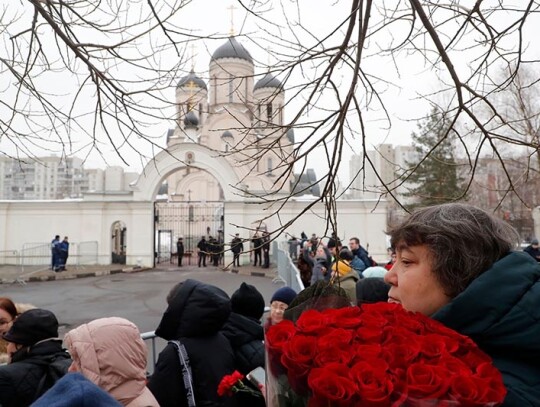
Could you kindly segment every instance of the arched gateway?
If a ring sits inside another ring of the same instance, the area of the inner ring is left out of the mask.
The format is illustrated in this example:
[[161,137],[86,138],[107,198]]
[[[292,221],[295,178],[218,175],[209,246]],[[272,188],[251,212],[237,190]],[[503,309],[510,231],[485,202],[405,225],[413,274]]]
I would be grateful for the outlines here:
[[[138,180],[131,186],[134,192],[133,200],[154,201],[154,263],[170,262],[177,255],[176,244],[178,239],[182,237],[186,259],[189,263],[194,254],[199,240],[202,236],[214,239],[220,244],[225,242],[224,201],[233,202],[243,202],[244,198],[239,187],[240,183],[237,174],[226,159],[217,155],[205,146],[192,143],[179,143],[160,153],[146,166]],[[171,196],[167,199],[159,199],[158,193],[165,179],[170,179],[171,174],[180,173],[181,169],[185,173],[195,172],[199,174],[205,172],[215,179],[222,192],[222,199],[218,201],[207,201],[203,199],[192,200],[190,188],[183,191],[181,200],[173,200]]]

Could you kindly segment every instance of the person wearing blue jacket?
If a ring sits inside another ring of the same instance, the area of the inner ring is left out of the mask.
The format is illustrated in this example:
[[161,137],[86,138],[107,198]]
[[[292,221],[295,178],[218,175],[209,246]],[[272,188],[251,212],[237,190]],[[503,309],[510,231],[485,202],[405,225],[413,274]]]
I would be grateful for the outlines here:
[[466,204],[452,203],[419,209],[401,224],[390,231],[392,247],[396,249],[397,259],[393,267],[385,274],[385,281],[391,285],[388,302],[401,304],[405,309],[430,316],[463,335],[469,336],[486,353],[492,358],[494,365],[502,374],[507,393],[502,407],[540,407],[540,265],[526,253],[515,251],[519,243],[519,235],[511,226],[481,209]]

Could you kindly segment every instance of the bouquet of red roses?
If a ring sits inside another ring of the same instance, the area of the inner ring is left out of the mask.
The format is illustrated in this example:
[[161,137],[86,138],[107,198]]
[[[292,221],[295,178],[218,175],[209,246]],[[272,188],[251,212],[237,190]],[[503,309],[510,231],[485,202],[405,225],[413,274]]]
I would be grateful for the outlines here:
[[506,394],[501,374],[492,364],[490,357],[480,350],[472,340],[421,314],[408,312],[398,304],[378,303],[352,307],[322,310],[309,309],[303,312],[295,323],[285,320],[269,328],[266,334],[267,364],[267,406],[337,406],[382,407],[390,406],[431,407],[493,407],[501,404]]

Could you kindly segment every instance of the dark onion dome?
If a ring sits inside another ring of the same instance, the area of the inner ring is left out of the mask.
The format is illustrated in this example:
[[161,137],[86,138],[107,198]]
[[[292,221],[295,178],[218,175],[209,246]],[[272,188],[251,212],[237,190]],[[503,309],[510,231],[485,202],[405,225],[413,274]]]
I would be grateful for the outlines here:
[[289,128],[289,129],[286,133],[286,135],[288,139],[291,143],[294,143],[295,141],[294,134],[294,130],[293,128]]
[[282,85],[280,81],[272,75],[268,73],[256,83],[253,90],[255,90],[263,88],[274,88],[281,89]]
[[252,64],[253,64],[253,60],[249,52],[233,37],[229,37],[224,44],[219,47],[212,55],[212,60],[216,61],[214,60],[225,58],[236,58],[245,60]]
[[189,111],[184,118],[184,123],[186,127],[196,127],[199,125],[199,121],[197,117],[193,111]]
[[179,80],[177,87],[182,87],[186,86],[191,82],[192,82],[198,87],[207,90],[207,86],[205,82],[195,74],[193,70],[191,70],[189,74]]
[[223,132],[221,136],[222,139],[231,138],[233,138],[233,134],[228,130],[227,130]]

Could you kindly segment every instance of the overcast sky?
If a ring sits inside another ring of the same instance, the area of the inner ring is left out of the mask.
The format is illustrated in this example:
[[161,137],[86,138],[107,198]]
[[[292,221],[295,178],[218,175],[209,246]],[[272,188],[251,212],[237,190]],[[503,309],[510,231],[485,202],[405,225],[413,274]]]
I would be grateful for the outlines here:
[[[247,13],[237,2],[216,0],[194,0],[179,12],[174,21],[177,26],[200,36],[223,37],[218,39],[197,41],[185,57],[184,71],[188,72],[192,67],[191,54],[195,54],[194,69],[202,78],[206,78],[211,54],[223,43],[231,28],[231,11],[229,7],[234,4],[232,19],[235,33],[240,35],[239,40],[251,53],[256,63],[255,74],[264,74],[267,64],[274,65],[280,61],[273,53],[285,51],[277,45],[277,50],[269,49],[266,41],[271,34],[293,40],[292,34],[286,25],[286,18],[291,22],[300,42],[310,43],[314,36],[321,37],[330,33],[339,22],[346,18],[350,5],[350,1],[322,2],[309,0],[253,1],[244,3],[254,10],[258,16]],[[365,112],[367,139],[366,148],[382,143],[409,144],[411,132],[416,129],[416,120],[426,115],[430,109],[429,103],[420,96],[441,90],[441,84],[435,80],[435,71],[424,63],[419,56],[402,54],[395,60],[378,58],[377,49],[383,42],[399,41],[408,31],[408,24],[396,24],[372,41],[362,63],[362,68],[380,77],[379,89],[384,97],[384,103],[392,124],[383,119],[384,111],[375,104],[371,104],[370,110]],[[122,145],[122,153],[128,164],[122,162],[103,138],[100,148],[109,165],[122,165],[130,171],[140,172],[143,164],[137,152],[143,149],[148,155],[152,153],[144,143],[133,140],[134,149]],[[150,124],[147,128],[158,145],[164,146],[167,129],[173,127],[172,121],[161,120]],[[52,85],[55,92],[68,95],[72,93],[73,79],[66,71],[64,79],[58,72]],[[464,48],[461,54],[453,54],[455,66],[466,68],[472,57]],[[21,26],[27,25],[32,15],[26,1],[20,0],[19,7],[21,20]],[[344,159],[362,151],[361,140],[351,137]],[[104,161],[95,151],[87,157],[86,167],[105,166]],[[286,121],[291,120],[302,100],[291,100],[285,114]],[[165,98],[173,102],[175,97],[175,82],[182,76],[179,71],[178,76],[163,93]],[[88,149],[75,139],[70,149],[76,156],[84,156]],[[297,69],[294,75],[287,80],[286,88],[293,88],[303,81]],[[309,166],[316,169],[321,161],[317,151],[309,158]],[[327,46],[338,46],[342,30],[328,39]],[[536,16],[525,26],[526,31],[540,26]],[[326,96],[317,102],[322,106],[336,102]],[[8,151],[13,148],[4,138],[0,143],[0,148]],[[171,104],[167,111],[161,112],[164,117],[173,117],[174,108]],[[343,165],[339,175],[348,179],[348,165]],[[531,45],[526,37],[525,46],[529,52],[536,52],[537,47]],[[170,52],[162,58],[169,59],[179,58],[175,53]],[[298,140],[305,136],[306,132],[300,130],[295,133]],[[301,21],[305,31],[295,26],[294,21]],[[462,1],[463,6],[472,5],[474,1]],[[349,79],[345,72],[342,79],[345,85]],[[312,111],[313,118],[305,116],[304,120],[314,119],[317,113]],[[40,155],[39,146],[35,146],[35,153]],[[294,92],[288,91],[287,95],[290,99]],[[15,14],[16,7],[7,9]],[[377,17],[375,12],[372,18],[376,21]],[[492,0],[483,3],[497,3]],[[85,103],[83,94],[81,104]],[[268,22],[278,24],[272,26]],[[262,31],[261,27],[270,31]]]

